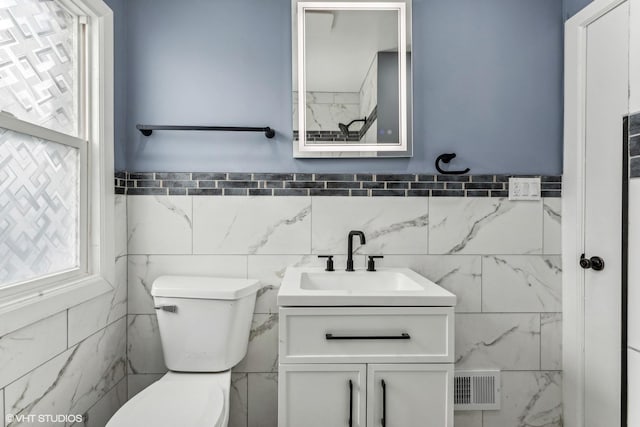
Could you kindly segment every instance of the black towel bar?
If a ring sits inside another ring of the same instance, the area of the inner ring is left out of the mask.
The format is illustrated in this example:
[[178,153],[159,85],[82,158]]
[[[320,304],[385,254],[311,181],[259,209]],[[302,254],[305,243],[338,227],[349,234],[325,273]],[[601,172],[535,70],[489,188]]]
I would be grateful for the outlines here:
[[269,127],[250,127],[228,126],[187,126],[165,125],[143,125],[139,124],[135,127],[145,136],[150,136],[154,130],[189,131],[187,130],[204,131],[224,131],[247,132],[264,132],[266,137],[270,139],[275,136],[275,131]]

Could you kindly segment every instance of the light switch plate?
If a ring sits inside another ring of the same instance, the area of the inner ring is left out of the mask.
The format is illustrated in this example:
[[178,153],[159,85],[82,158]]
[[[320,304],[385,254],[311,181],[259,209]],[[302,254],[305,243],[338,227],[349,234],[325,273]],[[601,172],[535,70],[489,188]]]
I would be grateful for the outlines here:
[[517,177],[519,178],[509,177],[509,200],[541,200],[541,181],[540,177],[523,178]]

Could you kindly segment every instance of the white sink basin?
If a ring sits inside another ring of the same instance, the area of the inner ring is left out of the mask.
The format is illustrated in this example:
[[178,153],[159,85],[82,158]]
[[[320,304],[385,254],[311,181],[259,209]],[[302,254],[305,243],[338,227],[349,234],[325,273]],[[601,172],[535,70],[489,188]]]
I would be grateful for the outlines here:
[[353,272],[338,271],[328,272],[321,268],[297,268],[289,267],[286,272],[278,294],[278,305],[283,306],[455,306],[456,300],[455,295],[408,268],[384,269],[374,272],[369,272],[361,270]]
[[363,292],[398,291],[419,291],[423,289],[420,285],[401,272],[397,271],[383,271],[373,272],[360,271],[352,272],[322,272],[302,272],[300,276],[300,289],[307,290],[317,290],[338,291],[345,290]]

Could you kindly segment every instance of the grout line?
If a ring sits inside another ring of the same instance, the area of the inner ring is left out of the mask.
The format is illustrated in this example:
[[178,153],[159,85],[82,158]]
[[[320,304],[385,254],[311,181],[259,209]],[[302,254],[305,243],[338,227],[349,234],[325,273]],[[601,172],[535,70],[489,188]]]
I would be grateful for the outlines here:
[[541,250],[542,254],[546,254],[545,247],[545,217],[544,200],[541,201],[542,217],[542,222],[541,227],[542,233],[541,246]]
[[[444,253],[415,253],[382,253],[386,256],[392,257],[409,256],[439,257],[443,256],[464,258],[465,257],[524,257],[541,258],[545,259],[549,257],[561,257],[563,254],[521,254],[499,253],[456,253],[452,254]],[[301,256],[322,254],[324,251],[319,252],[275,253],[261,253],[257,254],[251,253],[196,253],[192,254],[146,253],[131,253],[126,256],[153,256],[155,257],[162,256],[217,256],[221,257],[228,256]],[[334,252],[333,255],[338,256],[347,256],[346,252]]]
[[70,309],[69,308],[65,310],[66,320],[65,318],[66,328],[66,336],[65,351],[69,349],[69,329],[70,325],[69,320],[69,311]]
[[486,256],[480,256],[480,312],[484,312],[484,283],[485,279],[484,272],[484,268],[485,260]]
[[[83,415],[88,413],[94,407],[104,399],[106,398],[109,393],[119,386],[121,382],[125,381],[126,383],[128,376],[125,372],[125,376],[121,379],[113,386],[107,391],[106,391],[102,397],[92,404],[89,408],[85,410]],[[125,396],[125,403],[128,399],[128,388],[127,388]],[[127,387],[127,384],[125,384],[125,387]],[[118,407],[116,411],[119,409]]]
[[[125,305],[126,309],[124,319],[125,317],[125,347],[124,351],[125,365],[125,379],[126,383],[125,398],[125,404],[129,399],[129,375],[128,371],[129,363],[129,355],[128,351],[129,347],[129,328],[128,315],[130,306],[129,305],[129,250],[128,245],[129,241],[128,236],[128,226],[129,222],[128,209],[128,202],[126,196],[124,197],[125,209],[125,237],[126,247],[125,254],[126,256],[125,263],[126,261],[124,282],[126,299],[126,303]],[[192,219],[192,228],[193,226],[193,217]]]
[[542,313],[540,313],[539,316],[539,367],[541,371],[542,369]]
[[[110,326],[126,317],[126,315],[109,323],[78,342],[58,353],[54,355],[48,359],[37,365],[28,371],[24,374],[12,381],[4,385],[4,389],[30,374],[34,371],[42,367],[56,358],[74,348],[80,345],[90,338],[102,332]],[[49,316],[39,321],[41,321],[48,318],[53,316]],[[61,312],[55,314],[63,313]]]
[[245,398],[246,406],[246,413],[247,414],[246,421],[246,426],[248,427],[249,421],[249,373],[245,373],[246,378],[247,380],[246,399]]

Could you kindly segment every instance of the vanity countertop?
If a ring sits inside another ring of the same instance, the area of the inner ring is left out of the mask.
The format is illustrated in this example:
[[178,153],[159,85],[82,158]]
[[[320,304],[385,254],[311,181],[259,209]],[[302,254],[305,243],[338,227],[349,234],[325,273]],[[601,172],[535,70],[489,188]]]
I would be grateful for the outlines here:
[[358,270],[353,272],[337,271],[328,272],[321,268],[304,268],[288,267],[278,294],[278,306],[311,306],[383,306],[448,307],[456,305],[456,296],[423,276],[408,268],[384,268],[373,272]]

